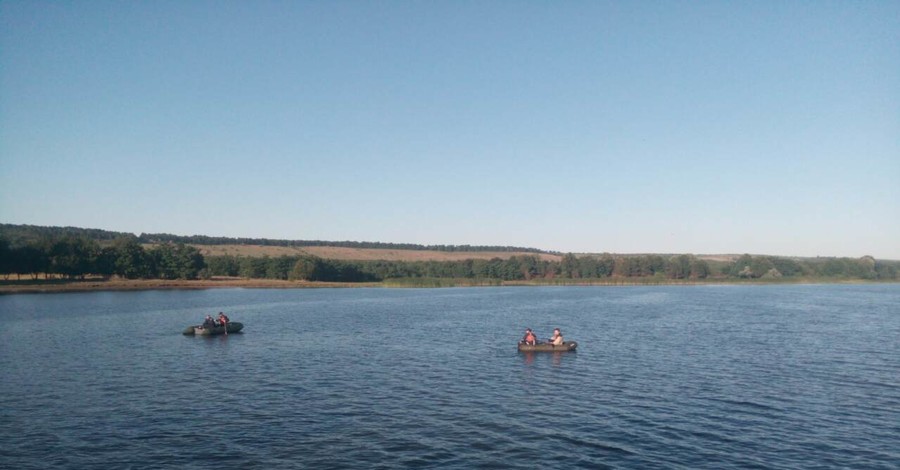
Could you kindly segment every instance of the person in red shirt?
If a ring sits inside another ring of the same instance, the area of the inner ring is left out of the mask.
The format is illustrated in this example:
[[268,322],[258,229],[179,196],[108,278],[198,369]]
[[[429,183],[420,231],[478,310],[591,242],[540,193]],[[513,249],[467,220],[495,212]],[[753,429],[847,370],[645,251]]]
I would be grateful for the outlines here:
[[522,343],[530,345],[535,345],[537,341],[536,337],[530,328],[526,328],[525,333],[524,337],[523,335]]

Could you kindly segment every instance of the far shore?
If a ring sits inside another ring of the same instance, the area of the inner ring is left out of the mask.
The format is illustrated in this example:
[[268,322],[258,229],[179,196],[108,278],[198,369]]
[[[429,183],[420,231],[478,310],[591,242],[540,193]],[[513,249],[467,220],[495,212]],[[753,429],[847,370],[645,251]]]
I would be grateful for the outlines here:
[[0,294],[31,293],[46,293],[98,291],[178,290],[206,289],[221,288],[301,288],[376,287],[381,283],[343,283],[271,280],[265,279],[215,278],[206,280],[121,279],[110,279],[62,280],[58,279],[42,280],[12,280],[0,281]]
[[339,282],[324,282],[231,278],[217,278],[201,280],[123,279],[103,279],[95,278],[82,280],[43,279],[37,280],[28,279],[0,281],[0,294],[49,293],[111,291],[176,290],[231,288],[276,289],[331,288],[421,288],[495,286],[639,286],[662,285],[758,285],[781,284],[851,284],[882,283],[886,281],[870,281],[855,279],[826,279],[802,278],[787,280],[724,280],[718,279],[696,280],[676,280],[649,278],[571,279],[544,279],[525,281],[513,281],[462,279],[406,279],[359,283]]

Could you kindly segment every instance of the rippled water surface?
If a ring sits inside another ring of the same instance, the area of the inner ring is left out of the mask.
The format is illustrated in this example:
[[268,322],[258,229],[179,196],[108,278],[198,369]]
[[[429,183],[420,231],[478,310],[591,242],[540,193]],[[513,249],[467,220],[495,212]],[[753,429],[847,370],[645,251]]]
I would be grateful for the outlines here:
[[[900,445],[900,285],[772,286],[413,289],[232,290],[119,292],[0,296],[0,468],[532,468],[545,465],[591,468],[898,468]],[[576,354],[519,354],[514,345],[527,325],[546,338],[554,326],[580,345]],[[246,325],[242,334],[210,338],[182,336],[182,328],[220,310]]]

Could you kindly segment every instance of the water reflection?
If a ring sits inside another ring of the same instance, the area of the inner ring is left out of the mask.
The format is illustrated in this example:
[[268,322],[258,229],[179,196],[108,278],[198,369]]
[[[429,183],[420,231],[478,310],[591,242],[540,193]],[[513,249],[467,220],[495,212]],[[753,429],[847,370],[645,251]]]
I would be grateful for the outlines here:
[[534,357],[535,353],[531,351],[527,351],[525,352],[520,352],[520,355],[524,357],[525,363],[527,365],[532,365],[534,361]]
[[547,363],[548,362],[554,366],[558,366],[561,365],[564,359],[570,357],[574,357],[575,352],[562,352],[564,351],[550,352],[519,351],[519,355],[523,358],[524,364],[530,366],[535,364],[535,360],[537,359],[539,364]]

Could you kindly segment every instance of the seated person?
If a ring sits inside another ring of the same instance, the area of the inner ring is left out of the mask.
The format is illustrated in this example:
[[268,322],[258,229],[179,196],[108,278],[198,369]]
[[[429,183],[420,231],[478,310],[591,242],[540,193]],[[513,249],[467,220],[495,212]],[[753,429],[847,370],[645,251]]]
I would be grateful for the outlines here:
[[534,334],[530,328],[526,328],[525,333],[521,342],[528,345],[534,345],[537,343],[537,339],[535,334]]
[[559,346],[563,345],[564,342],[563,337],[559,328],[555,328],[553,331],[553,335],[549,340],[550,344],[554,345],[555,346]]
[[206,315],[202,326],[205,328],[211,328],[216,326],[215,323],[214,319],[210,315]]
[[220,325],[225,327],[229,320],[228,318],[223,312],[219,312],[218,319],[219,326]]

